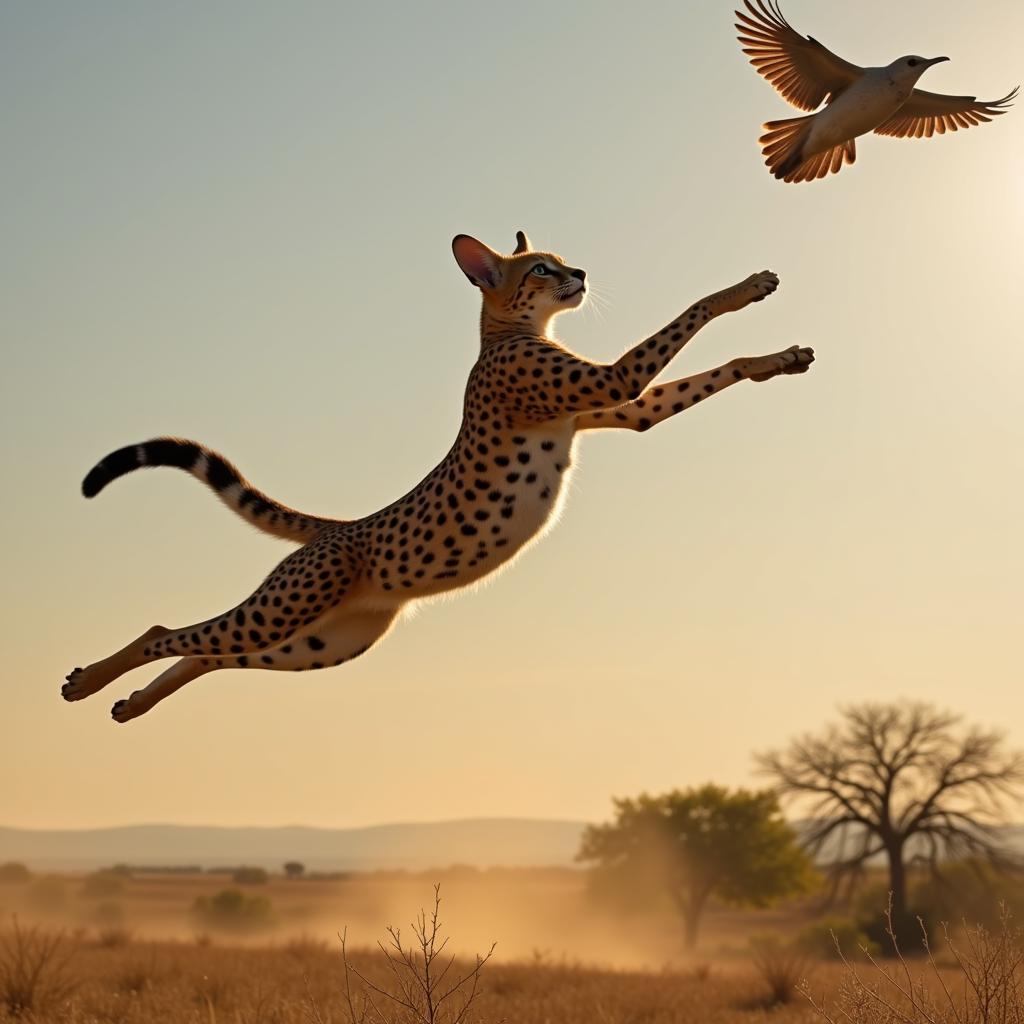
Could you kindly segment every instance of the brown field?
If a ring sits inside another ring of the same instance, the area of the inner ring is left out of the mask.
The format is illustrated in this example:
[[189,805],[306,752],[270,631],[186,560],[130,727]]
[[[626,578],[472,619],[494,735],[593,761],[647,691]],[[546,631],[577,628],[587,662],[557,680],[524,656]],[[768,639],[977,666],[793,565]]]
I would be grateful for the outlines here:
[[[458,869],[439,872],[359,874],[336,880],[289,880],[273,874],[266,884],[237,886],[228,874],[141,874],[98,885],[87,876],[44,876],[22,885],[0,885],[0,920],[16,913],[22,921],[69,929],[126,930],[139,939],[189,941],[204,933],[242,945],[277,943],[297,938],[330,941],[345,927],[355,945],[372,944],[388,925],[409,922],[417,911],[432,901],[434,883],[442,885],[443,916],[455,951],[468,956],[497,942],[502,959],[564,959],[619,968],[656,968],[686,965],[680,923],[672,911],[614,915],[597,907],[588,896],[584,873],[566,869],[488,870]],[[807,910],[795,907],[753,912],[720,907],[709,910],[702,933],[699,958],[730,956],[744,952],[752,935],[795,933],[814,918]],[[270,902],[269,919],[250,928],[219,929],[192,913],[197,897],[211,897],[225,888],[241,889],[248,897],[263,898]]]
[[[279,877],[243,890],[270,900],[272,918],[247,931],[206,927],[190,912],[194,900],[231,886],[229,875],[142,875],[98,884],[86,878],[66,876],[0,887],[0,1021],[42,1024],[139,1024],[150,1022],[213,1024],[354,1024],[345,999],[345,968],[338,931],[347,927],[350,963],[378,985],[395,989],[382,954],[371,947],[391,923],[402,927],[403,946],[414,938],[410,925],[420,908],[432,904],[434,887],[427,875],[367,875],[338,880],[289,881]],[[784,957],[790,1000],[777,1004],[751,954],[750,939],[772,934],[784,940],[812,920],[806,908],[763,912],[710,911],[702,948],[688,957],[681,952],[677,923],[669,916],[610,918],[591,907],[578,872],[554,871],[443,872],[441,926],[465,970],[473,967],[472,955],[498,943],[494,956],[482,969],[479,995],[465,1021],[553,1024],[735,1024],[768,1020],[786,1024],[822,1019],[795,985],[803,977],[816,997],[834,1005],[844,974],[839,961]],[[42,960],[28,1009],[19,1005],[17,977],[32,973]],[[414,1021],[408,1014],[369,1014],[365,1024]],[[963,990],[962,979],[948,962],[939,972],[954,991]],[[439,1015],[439,1024],[450,1024],[454,1017]],[[860,962],[868,977],[874,969]]]
[[[289,1024],[314,1020],[314,1006],[323,1021],[347,1022],[343,1000],[343,971],[339,952],[326,944],[288,943],[262,948],[241,948],[190,943],[138,942],[107,949],[84,937],[69,943],[68,979],[76,986],[68,995],[48,1001],[28,1019],[43,1024],[91,1024],[95,1022],[195,1024]],[[692,972],[627,972],[557,963],[509,962],[501,957],[484,968],[474,1019],[527,1024],[617,1022],[693,1024],[719,1022],[755,1022],[767,1017],[766,988],[744,964],[712,969],[708,977]],[[800,997],[792,1005],[769,1011],[772,1020],[794,1023],[818,1019]],[[835,967],[815,968],[814,984],[833,989],[839,974]],[[356,953],[353,962],[383,981],[380,965],[370,953]],[[26,1020],[0,1010],[0,1020]]]

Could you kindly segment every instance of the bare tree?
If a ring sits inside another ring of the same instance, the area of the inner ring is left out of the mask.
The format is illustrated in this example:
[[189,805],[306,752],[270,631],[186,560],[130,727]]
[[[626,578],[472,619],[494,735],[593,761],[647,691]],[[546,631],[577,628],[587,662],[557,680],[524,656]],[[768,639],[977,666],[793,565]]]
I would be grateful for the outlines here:
[[786,750],[757,756],[762,771],[773,778],[780,794],[802,801],[811,820],[808,848],[829,866],[834,895],[843,879],[861,870],[869,859],[882,854],[887,860],[894,918],[902,922],[907,916],[907,865],[913,860],[922,859],[939,878],[943,859],[970,857],[1006,866],[1012,859],[999,837],[1008,801],[1017,795],[1024,778],[1024,754],[1006,750],[1000,732],[964,726],[960,717],[921,703],[867,704],[843,708],[841,722],[817,734],[796,738]]

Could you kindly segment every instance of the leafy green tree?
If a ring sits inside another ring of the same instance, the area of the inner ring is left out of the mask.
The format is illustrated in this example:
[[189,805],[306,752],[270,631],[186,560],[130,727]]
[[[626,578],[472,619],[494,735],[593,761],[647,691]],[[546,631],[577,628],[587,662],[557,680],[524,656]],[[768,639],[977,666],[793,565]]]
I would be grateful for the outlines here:
[[290,861],[283,864],[283,869],[287,877],[291,879],[297,879],[302,877],[305,872],[305,865],[297,861]]
[[734,790],[710,784],[687,790],[615,800],[615,821],[586,828],[577,860],[596,864],[600,870],[627,887],[638,877],[651,881],[670,897],[683,920],[685,943],[689,949],[696,944],[702,916],[712,896],[733,905],[763,907],[781,898],[806,890],[814,877],[809,860],[781,815],[776,796],[769,791]]

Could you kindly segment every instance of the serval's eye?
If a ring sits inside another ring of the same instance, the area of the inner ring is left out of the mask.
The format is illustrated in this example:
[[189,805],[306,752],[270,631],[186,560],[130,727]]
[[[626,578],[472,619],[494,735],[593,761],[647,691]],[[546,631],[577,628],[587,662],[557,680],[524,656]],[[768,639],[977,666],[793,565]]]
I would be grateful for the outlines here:
[[546,266],[542,264],[538,264],[532,269],[532,273],[538,276],[548,276],[549,272]]
[[912,67],[916,67],[920,61],[912,58],[907,61],[908,66]]

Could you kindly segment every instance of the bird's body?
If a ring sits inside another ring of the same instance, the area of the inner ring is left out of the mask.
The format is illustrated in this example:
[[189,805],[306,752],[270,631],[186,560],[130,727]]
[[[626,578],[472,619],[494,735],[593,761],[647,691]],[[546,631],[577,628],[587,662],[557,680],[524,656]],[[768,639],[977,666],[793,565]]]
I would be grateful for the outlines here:
[[821,152],[872,131],[904,105],[913,89],[894,80],[888,68],[868,68],[858,80],[821,111],[811,117],[811,128],[805,146],[809,153]]
[[974,96],[949,96],[915,89],[916,82],[928,68],[949,58],[901,57],[887,66],[864,68],[844,60],[811,37],[800,36],[785,20],[773,0],[744,0],[749,15],[737,11],[739,38],[754,67],[792,104],[811,113],[807,116],[767,122],[760,140],[767,165],[775,176],[789,182],[807,181],[834,173],[856,159],[855,138],[870,132],[901,137],[919,137],[971,127],[1006,111],[1017,90],[996,101],[978,101]]

